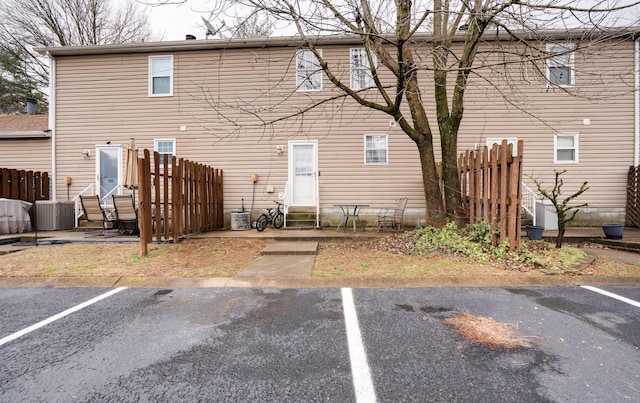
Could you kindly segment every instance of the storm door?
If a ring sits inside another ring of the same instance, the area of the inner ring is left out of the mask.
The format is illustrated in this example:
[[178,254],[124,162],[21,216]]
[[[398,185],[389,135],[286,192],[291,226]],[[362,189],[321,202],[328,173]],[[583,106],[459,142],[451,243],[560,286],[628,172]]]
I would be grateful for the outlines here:
[[289,144],[289,182],[291,186],[291,200],[290,202],[292,206],[315,206],[317,198],[317,141],[291,141]]
[[120,194],[119,186],[121,182],[122,150],[122,146],[114,146],[107,145],[103,146],[96,146],[96,185],[97,193],[106,205],[111,203],[106,197],[112,194]]

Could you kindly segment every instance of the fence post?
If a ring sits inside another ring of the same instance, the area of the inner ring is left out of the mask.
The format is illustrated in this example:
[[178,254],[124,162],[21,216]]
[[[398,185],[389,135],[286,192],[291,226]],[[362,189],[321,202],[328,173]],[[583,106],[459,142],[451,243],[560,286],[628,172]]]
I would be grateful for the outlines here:
[[147,220],[147,211],[149,208],[148,189],[148,180],[147,171],[148,163],[149,151],[145,149],[142,158],[139,157],[137,161],[138,167],[139,207],[139,220],[140,242],[140,254],[145,257],[148,253],[148,246],[147,246],[151,224],[151,220]]

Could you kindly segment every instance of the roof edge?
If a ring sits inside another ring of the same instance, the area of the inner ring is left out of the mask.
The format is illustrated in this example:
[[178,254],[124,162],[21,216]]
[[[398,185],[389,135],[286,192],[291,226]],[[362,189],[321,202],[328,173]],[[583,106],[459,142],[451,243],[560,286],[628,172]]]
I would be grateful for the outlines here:
[[[167,52],[201,50],[213,50],[247,48],[287,47],[298,47],[303,46],[304,42],[298,35],[282,37],[262,38],[205,39],[152,42],[81,46],[36,47],[35,51],[43,55],[58,56],[68,56],[114,54]],[[582,40],[609,37],[636,39],[640,36],[640,25],[639,27],[586,29],[580,28],[564,30],[526,31],[512,31],[513,35],[525,40]],[[358,35],[329,35],[314,37],[313,42],[317,45],[342,45],[361,44],[362,42]],[[497,33],[490,29],[485,32],[484,36],[488,39],[504,41],[513,39],[511,35],[503,30]],[[432,37],[431,33],[418,33],[411,38],[415,41],[431,42]],[[454,41],[463,41],[466,33],[460,32],[454,37]],[[387,40],[392,41],[394,37],[390,36]]]
[[0,139],[15,139],[36,138],[51,138],[51,130],[46,130],[44,131],[0,131]]

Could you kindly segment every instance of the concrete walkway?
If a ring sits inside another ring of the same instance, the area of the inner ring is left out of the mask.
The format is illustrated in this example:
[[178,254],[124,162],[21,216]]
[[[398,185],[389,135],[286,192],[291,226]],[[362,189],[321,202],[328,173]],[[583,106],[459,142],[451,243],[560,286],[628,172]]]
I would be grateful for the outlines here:
[[[588,276],[549,276],[535,279],[488,276],[481,278],[474,276],[468,278],[459,276],[424,278],[366,278],[336,278],[328,279],[311,277],[319,242],[343,240],[366,240],[386,235],[369,229],[365,231],[338,231],[331,229],[304,231],[268,230],[263,232],[251,231],[217,231],[194,235],[191,239],[230,238],[260,238],[273,240],[250,265],[238,272],[236,277],[203,279],[191,278],[144,278],[140,277],[96,278],[0,278],[0,286],[91,286],[170,287],[256,287],[260,288],[317,287],[392,287],[449,286],[556,285],[583,284],[599,285],[614,284],[640,284],[640,277],[619,278]],[[640,266],[640,228],[625,228],[624,240],[605,240],[601,227],[581,228],[567,228],[564,242],[595,242],[607,244],[600,248],[584,248],[590,254]],[[123,236],[109,230],[104,237],[100,231],[52,231],[38,233],[39,245],[62,243],[138,243],[140,238],[133,236]],[[33,233],[25,234],[0,235],[0,254],[34,246]],[[545,230],[544,237],[546,241],[553,242],[558,232]]]
[[276,241],[261,251],[260,256],[252,261],[248,266],[237,273],[235,277],[241,279],[246,277],[265,278],[307,278],[311,277],[315,261],[318,245],[318,241]]

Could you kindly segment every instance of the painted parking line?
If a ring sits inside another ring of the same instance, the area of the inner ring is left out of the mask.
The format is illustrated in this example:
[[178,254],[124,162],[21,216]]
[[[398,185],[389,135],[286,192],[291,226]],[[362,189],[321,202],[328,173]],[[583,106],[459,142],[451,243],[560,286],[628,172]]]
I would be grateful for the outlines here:
[[80,304],[66,310],[28,327],[3,338],[0,341],[0,346],[14,340],[64,317],[80,310],[128,288],[126,287],[119,287]]
[[640,302],[635,301],[630,299],[601,289],[596,287],[583,285],[581,287],[601,294],[607,296],[634,306],[640,308]]
[[349,353],[355,392],[356,401],[360,403],[376,403],[376,395],[363,343],[352,293],[352,289],[348,288],[342,288],[342,298],[346,328]]

